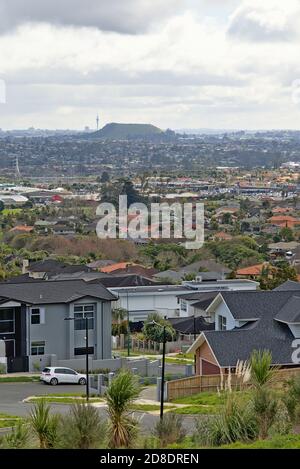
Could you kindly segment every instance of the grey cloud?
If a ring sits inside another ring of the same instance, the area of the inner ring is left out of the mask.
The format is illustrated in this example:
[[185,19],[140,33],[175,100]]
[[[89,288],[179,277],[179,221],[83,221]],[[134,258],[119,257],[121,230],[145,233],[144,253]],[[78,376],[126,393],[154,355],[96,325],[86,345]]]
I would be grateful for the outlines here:
[[1,0],[0,7],[0,32],[6,32],[24,23],[33,22],[44,22],[61,25],[68,25],[84,27],[95,27],[107,31],[113,31],[121,33],[136,34],[145,30],[154,22],[167,15],[176,13],[180,7],[184,6],[186,0],[76,0]]
[[[295,30],[288,24],[281,27],[280,26],[270,22],[263,18],[262,12],[256,11],[248,7],[244,7],[237,10],[237,11],[231,19],[227,32],[229,36],[243,40],[257,42],[277,42],[288,41],[295,37]],[[253,10],[255,14],[253,16]]]
[[93,85],[97,86],[108,85],[112,86],[133,85],[134,89],[140,86],[192,87],[211,86],[224,86],[241,87],[246,84],[246,80],[229,74],[212,74],[202,70],[190,73],[182,73],[174,71],[161,70],[145,71],[138,71],[132,74],[117,68],[105,67],[101,67],[97,70],[89,73],[77,71],[67,67],[47,68],[27,69],[17,72],[2,74],[2,78],[6,80],[7,84],[37,84],[84,85]]

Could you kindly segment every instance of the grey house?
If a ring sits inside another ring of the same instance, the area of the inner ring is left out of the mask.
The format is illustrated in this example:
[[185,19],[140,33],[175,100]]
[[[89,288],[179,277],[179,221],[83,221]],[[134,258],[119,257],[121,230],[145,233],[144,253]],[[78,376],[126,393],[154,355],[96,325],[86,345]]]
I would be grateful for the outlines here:
[[[84,355],[86,350],[85,331],[85,318],[88,317],[89,329],[89,353],[94,360],[111,358],[111,301],[116,300],[115,296],[99,283],[89,283],[82,280],[72,280],[68,281],[39,281],[24,283],[0,283],[0,340],[5,340],[8,371],[27,371],[30,363],[35,358],[44,363],[46,358],[55,355],[58,360],[72,360]],[[75,320],[65,321],[66,318],[75,318]]]

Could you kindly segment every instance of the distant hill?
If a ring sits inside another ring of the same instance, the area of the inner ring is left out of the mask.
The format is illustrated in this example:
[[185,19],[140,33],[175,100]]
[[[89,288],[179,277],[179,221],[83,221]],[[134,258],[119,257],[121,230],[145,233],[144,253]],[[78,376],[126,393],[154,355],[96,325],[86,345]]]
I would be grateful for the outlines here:
[[89,137],[95,138],[112,139],[116,140],[145,139],[161,139],[167,138],[174,137],[175,133],[169,130],[165,132],[153,125],[149,124],[129,124],[111,123],[106,125],[100,130],[89,135]]

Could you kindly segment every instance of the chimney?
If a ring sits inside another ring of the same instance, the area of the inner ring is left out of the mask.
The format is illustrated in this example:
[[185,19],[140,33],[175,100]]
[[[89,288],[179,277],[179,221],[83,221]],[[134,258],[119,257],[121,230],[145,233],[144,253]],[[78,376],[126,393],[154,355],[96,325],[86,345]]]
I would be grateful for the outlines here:
[[29,261],[28,259],[23,259],[22,266],[22,274],[24,274],[28,273]]

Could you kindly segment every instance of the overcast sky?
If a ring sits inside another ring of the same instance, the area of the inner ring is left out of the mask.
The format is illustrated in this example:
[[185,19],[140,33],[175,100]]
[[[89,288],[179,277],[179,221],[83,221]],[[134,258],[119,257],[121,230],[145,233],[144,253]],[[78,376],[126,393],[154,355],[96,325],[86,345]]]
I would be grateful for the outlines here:
[[6,104],[0,104],[0,127],[4,129],[29,127],[82,129],[86,126],[95,127],[96,116],[99,111],[101,126],[109,122],[129,122],[152,123],[163,128],[247,128],[251,129],[292,128],[300,129],[300,60],[300,0],[52,0],[48,2],[39,0],[0,0],[0,78],[6,82]]

